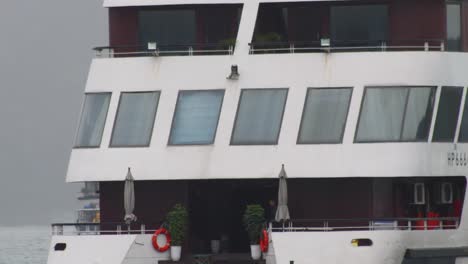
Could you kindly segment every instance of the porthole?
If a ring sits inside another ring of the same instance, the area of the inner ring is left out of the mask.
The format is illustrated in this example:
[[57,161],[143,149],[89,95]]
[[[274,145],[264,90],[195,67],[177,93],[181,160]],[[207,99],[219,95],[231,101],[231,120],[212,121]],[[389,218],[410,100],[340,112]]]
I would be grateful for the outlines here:
[[64,251],[66,248],[66,243],[56,243],[54,247],[54,250],[57,251]]
[[352,239],[351,241],[351,245],[355,247],[369,247],[373,245],[373,244],[372,240],[368,239]]

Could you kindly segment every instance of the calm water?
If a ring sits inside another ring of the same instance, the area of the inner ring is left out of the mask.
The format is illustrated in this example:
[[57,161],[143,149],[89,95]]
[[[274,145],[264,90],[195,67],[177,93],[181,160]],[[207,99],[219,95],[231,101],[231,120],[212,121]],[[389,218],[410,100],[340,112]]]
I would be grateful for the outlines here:
[[46,226],[40,227],[34,227],[28,226],[26,227],[0,227],[0,264],[45,264],[47,261],[47,256],[51,233],[50,228]]

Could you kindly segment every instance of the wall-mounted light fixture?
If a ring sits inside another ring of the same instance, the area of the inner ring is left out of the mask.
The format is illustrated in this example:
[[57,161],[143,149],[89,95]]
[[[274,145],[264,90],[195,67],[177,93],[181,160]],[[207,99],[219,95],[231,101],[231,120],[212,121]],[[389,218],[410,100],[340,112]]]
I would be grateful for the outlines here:
[[232,80],[238,80],[240,75],[239,73],[238,66],[238,65],[231,65],[231,72],[229,76],[228,75],[227,79]]
[[156,51],[157,47],[157,43],[155,42],[148,42],[147,45],[147,49],[151,51]]

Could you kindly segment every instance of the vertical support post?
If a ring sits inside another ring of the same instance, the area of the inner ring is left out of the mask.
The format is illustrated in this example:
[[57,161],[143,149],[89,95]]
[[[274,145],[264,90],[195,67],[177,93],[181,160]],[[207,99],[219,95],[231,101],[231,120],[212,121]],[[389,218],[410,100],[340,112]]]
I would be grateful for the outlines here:
[[146,233],[146,229],[145,224],[141,224],[141,234],[145,234]]
[[408,230],[412,231],[410,230],[412,230],[412,225],[411,220],[408,220]]
[[442,41],[440,46],[441,50],[441,51],[445,51],[445,43]]
[[424,49],[425,51],[429,51],[429,44],[430,43],[426,42],[424,44]]
[[119,234],[121,234],[121,229],[122,231],[121,226],[122,225],[117,225],[117,234],[121,235]]

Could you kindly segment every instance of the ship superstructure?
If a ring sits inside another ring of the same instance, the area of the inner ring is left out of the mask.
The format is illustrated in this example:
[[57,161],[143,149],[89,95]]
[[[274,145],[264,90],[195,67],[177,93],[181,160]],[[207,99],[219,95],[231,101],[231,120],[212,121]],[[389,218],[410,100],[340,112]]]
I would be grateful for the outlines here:
[[[287,174],[290,222],[270,224],[271,243],[262,263],[356,263],[453,264],[468,263],[468,221],[465,216],[468,137],[468,2],[435,0],[346,1],[179,0],[105,0],[104,5],[109,11],[109,45],[95,48],[97,57],[91,63],[75,145],[72,151],[67,176],[67,182],[99,182],[100,223],[81,223],[85,228],[76,228],[76,224],[55,224],[48,263],[152,264],[169,262],[169,254],[156,252],[151,245],[151,234],[162,225],[169,209],[179,202],[189,209],[189,236],[183,247],[183,264],[201,260],[213,263],[250,263],[249,242],[241,221],[246,204],[259,203],[269,211],[269,201],[277,198],[279,172],[283,164]],[[124,223],[124,180],[129,167],[135,180],[135,215],[139,218],[129,226]],[[211,240],[223,240],[223,250],[218,254],[209,253]]]

